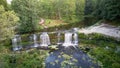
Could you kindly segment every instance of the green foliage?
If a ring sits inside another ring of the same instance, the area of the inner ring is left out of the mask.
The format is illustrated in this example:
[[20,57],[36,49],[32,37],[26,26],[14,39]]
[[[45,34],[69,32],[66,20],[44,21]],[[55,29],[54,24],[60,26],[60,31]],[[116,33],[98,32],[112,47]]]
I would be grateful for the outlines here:
[[91,14],[93,11],[93,0],[85,0],[85,5],[84,14],[87,15]]
[[0,5],[4,5],[3,6],[5,9],[6,10],[10,9],[9,8],[6,0],[0,0]]
[[38,8],[38,3],[39,5],[38,0],[37,1],[35,0],[13,0],[12,3],[12,7],[14,10],[18,15],[20,19],[20,21],[19,28],[18,28],[20,33],[22,33],[31,32],[37,30],[38,20],[39,19],[38,12],[39,11]]
[[120,1],[118,0],[97,0],[96,7],[94,14],[96,16],[99,18],[105,19],[108,20],[115,20],[120,18],[120,7],[119,9],[120,5]]
[[20,19],[15,15],[17,14],[13,11],[5,11],[3,6],[0,6],[0,41],[3,40],[13,37],[13,36],[15,32],[14,33],[15,26],[17,25],[17,21]]
[[95,22],[96,24],[96,19],[97,18],[93,17],[92,13],[93,13],[95,6],[94,8],[95,4],[95,0],[85,0],[84,15],[84,21],[85,25],[89,26],[94,24]]
[[27,52],[24,51],[20,53],[3,53],[5,54],[1,53],[0,54],[1,58],[0,56],[0,63],[1,61],[0,66],[0,68],[45,68],[45,63],[44,62],[47,55],[46,56],[47,52],[47,51],[38,50],[32,49],[34,50],[31,50]]
[[[62,20],[66,22],[70,22],[71,23],[80,21],[82,17],[80,17],[81,16],[83,15],[80,15],[79,17],[80,18],[78,18],[75,16],[79,14],[76,14],[75,10],[76,11],[77,4],[76,6],[76,0],[70,0],[72,1],[66,0],[48,0],[50,1],[46,0],[39,0],[38,9],[39,14],[38,15],[43,18],[52,19],[57,19]],[[84,9],[81,7],[84,6],[84,0],[80,0],[79,3],[82,5],[77,8],[78,9],[79,8],[80,10],[82,8],[82,10],[78,13],[83,14],[83,11]]]
[[89,53],[95,57],[103,63],[103,68],[119,68],[120,67],[119,63],[120,59],[119,61],[119,55],[118,55],[114,53],[114,50],[102,48],[103,47],[96,47],[98,48],[93,48]]
[[[101,46],[104,45],[104,42],[107,42],[112,44],[112,43],[117,43],[118,45],[120,42],[115,39],[115,38],[112,38],[113,37],[105,36],[106,35],[96,34],[96,33],[93,33],[93,34],[88,34],[88,35],[86,35],[81,33],[79,34],[79,37],[82,43],[87,43],[87,44],[95,44],[95,45],[98,45]],[[102,44],[103,43],[103,44]]]
[[76,4],[76,10],[75,8],[76,15],[78,19],[82,19],[80,18],[83,17],[84,13],[85,1],[86,0],[76,0],[75,6]]
[[70,1],[68,0],[51,0],[47,1],[49,0],[43,0],[45,1],[40,1],[40,6],[39,4],[40,8],[39,6],[40,10],[40,16],[46,18],[52,19],[56,19],[65,20],[63,19],[71,20],[72,18],[73,15],[74,17],[75,5],[75,0]]
[[87,51],[87,53],[98,60],[102,62],[103,68],[119,68],[120,67],[119,62],[120,62],[119,58],[120,54],[116,53],[116,49],[118,45],[119,47],[120,42],[115,40],[114,38],[107,37],[103,35],[99,34],[91,34],[87,35],[83,34],[79,34],[80,42],[81,43],[80,47],[84,50],[85,50],[86,53],[86,49],[84,48],[88,48],[91,50]]

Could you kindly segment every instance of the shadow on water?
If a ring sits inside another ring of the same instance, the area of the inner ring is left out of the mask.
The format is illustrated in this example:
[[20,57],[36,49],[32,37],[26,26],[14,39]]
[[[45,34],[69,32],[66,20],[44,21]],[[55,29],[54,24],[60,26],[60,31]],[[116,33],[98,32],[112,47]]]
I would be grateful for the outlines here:
[[78,48],[71,47],[73,46],[67,47],[60,46],[58,47],[59,49],[52,52],[50,52],[50,54],[46,59],[45,64],[46,62],[46,68],[62,68],[60,67],[67,68],[100,68],[100,67],[97,62],[93,59],[91,58],[77,47]]

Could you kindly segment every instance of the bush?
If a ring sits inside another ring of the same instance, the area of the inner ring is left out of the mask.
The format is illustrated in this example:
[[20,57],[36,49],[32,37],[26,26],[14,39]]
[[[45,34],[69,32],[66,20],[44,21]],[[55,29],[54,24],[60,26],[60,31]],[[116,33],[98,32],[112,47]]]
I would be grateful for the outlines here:
[[116,53],[116,47],[119,46],[120,42],[113,38],[104,36],[105,35],[97,34],[89,34],[87,35],[83,34],[79,34],[80,42],[82,45],[79,46],[85,48],[86,48],[86,47],[91,49],[87,52],[89,54],[98,60],[102,62],[103,66],[103,68],[119,68],[120,67],[119,63],[120,61],[119,56],[120,55]]
[[31,50],[28,52],[14,53],[4,53],[6,54],[0,53],[1,58],[0,56],[0,68],[14,68],[12,67],[17,68],[45,68],[45,66],[44,62],[47,55],[46,56],[47,52],[48,51],[37,50],[33,50],[35,49]]

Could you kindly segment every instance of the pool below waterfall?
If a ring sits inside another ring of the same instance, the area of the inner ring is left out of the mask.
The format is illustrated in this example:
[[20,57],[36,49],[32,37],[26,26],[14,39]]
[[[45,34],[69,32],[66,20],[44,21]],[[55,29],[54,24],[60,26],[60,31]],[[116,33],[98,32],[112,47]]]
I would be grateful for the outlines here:
[[77,47],[76,48],[72,47],[73,46],[67,47],[59,46],[59,49],[52,52],[50,52],[50,54],[46,59],[45,64],[46,62],[46,68],[63,68],[61,67],[68,68],[100,68],[100,66],[99,66],[97,61],[91,58],[81,50]]

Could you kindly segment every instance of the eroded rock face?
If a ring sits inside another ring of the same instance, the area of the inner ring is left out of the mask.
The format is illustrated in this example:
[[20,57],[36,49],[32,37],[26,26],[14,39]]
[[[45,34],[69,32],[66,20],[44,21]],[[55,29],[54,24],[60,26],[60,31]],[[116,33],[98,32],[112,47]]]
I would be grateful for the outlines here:
[[80,68],[92,68],[90,67],[95,68],[100,68],[100,67],[96,61],[91,58],[86,54],[79,49],[80,48],[75,48],[71,46],[69,47],[65,48],[67,47],[59,47],[59,49],[50,53],[50,54],[46,59],[45,64],[46,62],[46,68],[63,68],[61,67],[66,68],[75,68],[73,67]]

